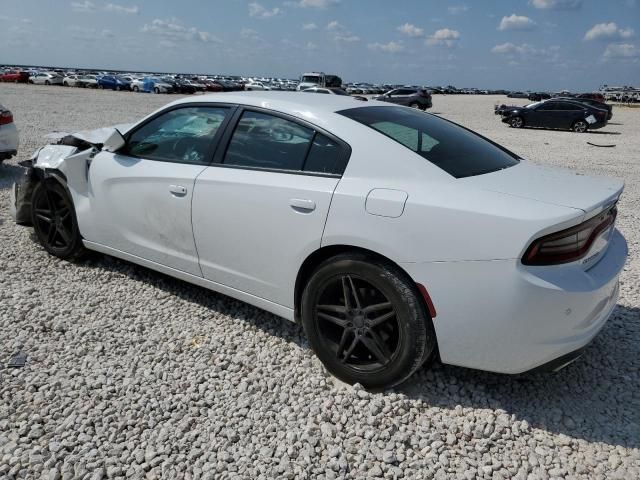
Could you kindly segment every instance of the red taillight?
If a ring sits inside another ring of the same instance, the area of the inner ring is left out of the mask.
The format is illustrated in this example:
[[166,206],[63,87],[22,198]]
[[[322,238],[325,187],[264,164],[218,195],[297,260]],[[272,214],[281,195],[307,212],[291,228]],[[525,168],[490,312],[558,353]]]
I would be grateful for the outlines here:
[[598,236],[601,233],[614,223],[618,211],[615,206],[581,224],[559,232],[544,236],[534,241],[527,250],[522,260],[524,265],[553,265],[567,263],[578,260],[587,253]]
[[4,111],[0,112],[0,125],[3,125],[13,123],[13,117],[11,112],[9,111]]

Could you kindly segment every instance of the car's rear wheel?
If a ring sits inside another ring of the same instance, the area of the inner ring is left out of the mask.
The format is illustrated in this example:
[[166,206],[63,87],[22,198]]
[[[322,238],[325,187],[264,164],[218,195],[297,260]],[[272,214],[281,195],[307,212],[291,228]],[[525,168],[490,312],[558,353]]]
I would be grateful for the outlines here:
[[524,121],[521,116],[512,117],[509,121],[510,126],[514,128],[522,128],[524,125]]
[[401,383],[414,373],[435,351],[436,341],[431,319],[419,298],[416,286],[406,274],[392,264],[359,254],[349,255],[344,254],[330,259],[321,264],[312,275],[303,293],[301,308],[303,326],[312,347],[329,372],[347,383],[359,383],[368,388],[376,389],[390,387]]
[[579,120],[573,123],[572,130],[575,132],[579,133],[583,133],[587,131],[588,127],[588,125],[586,121],[582,120]]
[[36,236],[46,251],[60,258],[69,260],[78,258],[86,251],[81,238],[72,201],[66,191],[61,184],[54,180],[39,182],[34,189],[32,196],[32,222]]

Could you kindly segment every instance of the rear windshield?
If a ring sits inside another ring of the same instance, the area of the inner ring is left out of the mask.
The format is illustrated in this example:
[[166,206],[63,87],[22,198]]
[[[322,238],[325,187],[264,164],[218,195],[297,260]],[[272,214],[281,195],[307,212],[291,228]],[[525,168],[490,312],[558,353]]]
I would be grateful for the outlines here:
[[391,106],[377,106],[373,107],[362,107],[343,110],[338,113],[374,129],[401,144],[456,178],[461,178],[485,174],[510,167],[518,163],[517,156],[481,136],[451,122],[410,108]]

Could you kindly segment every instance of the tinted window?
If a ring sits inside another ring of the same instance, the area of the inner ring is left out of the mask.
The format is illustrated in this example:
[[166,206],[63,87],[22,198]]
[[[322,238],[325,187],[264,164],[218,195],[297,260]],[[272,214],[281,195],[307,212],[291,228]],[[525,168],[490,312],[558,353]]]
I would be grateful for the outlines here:
[[456,178],[460,178],[488,173],[509,167],[519,163],[516,156],[476,134],[443,119],[407,108],[391,106],[387,107],[375,106],[377,107],[363,107],[344,110],[338,113],[374,129],[408,148]]
[[131,135],[126,146],[126,152],[130,155],[155,160],[184,163],[199,164],[209,164],[209,148],[227,113],[227,108],[201,107],[190,107],[172,110],[150,121]]
[[559,103],[557,108],[558,110],[569,111],[575,111],[582,110],[582,107],[573,103],[566,102],[563,102]]
[[342,148],[335,142],[324,135],[318,133],[314,138],[313,142],[304,166],[304,171],[335,174],[342,174],[346,166],[346,159]]
[[293,170],[302,170],[304,163],[314,132],[313,130],[282,118],[262,113],[250,111],[245,111],[238,123],[229,144],[224,160],[224,164],[258,168]]
[[558,103],[556,102],[544,102],[546,103],[542,103],[535,109],[538,111],[551,111],[558,110]]

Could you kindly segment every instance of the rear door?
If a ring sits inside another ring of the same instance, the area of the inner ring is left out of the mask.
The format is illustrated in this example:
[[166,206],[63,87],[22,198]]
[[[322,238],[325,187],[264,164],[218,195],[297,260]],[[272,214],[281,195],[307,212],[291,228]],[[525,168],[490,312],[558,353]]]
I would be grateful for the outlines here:
[[89,171],[90,190],[92,194],[90,211],[79,216],[82,233],[87,240],[194,275],[201,276],[191,225],[191,204],[195,179],[211,161],[216,144],[230,115],[231,107],[220,106],[185,104],[161,113],[128,134],[126,144],[118,153],[101,152],[93,159]]
[[348,146],[334,137],[302,121],[267,110],[246,108],[237,112],[223,142],[216,154],[216,161],[199,175],[195,185],[192,216],[194,236],[203,274],[207,279],[288,307],[293,307],[295,277],[302,262],[311,252],[319,248],[333,192],[346,165],[349,153]]
[[574,122],[579,119],[582,120],[585,118],[585,111],[586,109],[572,102],[558,102],[556,124],[555,128],[559,128],[568,129],[572,127]]

